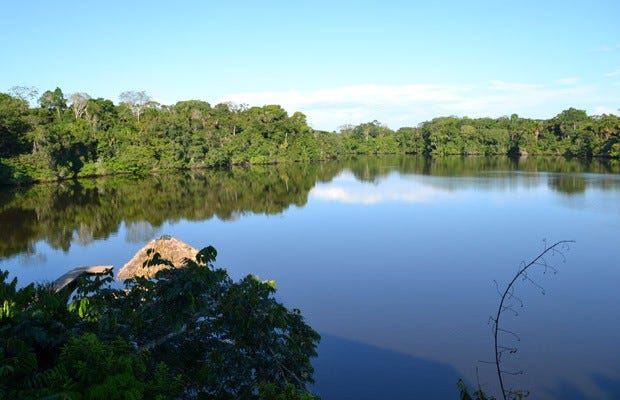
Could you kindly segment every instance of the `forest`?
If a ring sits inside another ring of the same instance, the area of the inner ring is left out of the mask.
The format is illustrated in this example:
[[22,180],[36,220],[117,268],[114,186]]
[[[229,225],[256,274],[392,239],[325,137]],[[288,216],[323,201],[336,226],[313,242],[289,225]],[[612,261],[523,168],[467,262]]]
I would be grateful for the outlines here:
[[547,120],[523,118],[515,114],[498,118],[438,117],[414,127],[402,127],[394,131],[377,121],[341,126],[338,132],[324,132],[310,127],[303,113],[296,112],[290,115],[280,105],[267,105],[260,107],[223,103],[212,106],[207,102],[198,100],[180,101],[173,105],[165,105],[154,102],[146,92],[129,91],[121,93],[118,104],[108,99],[91,97],[85,93],[64,94],[59,87],[39,95],[34,88],[14,87],[7,93],[0,93],[0,184],[10,185],[127,173],[142,174],[173,170],[239,165],[250,165],[323,160],[362,154],[411,154],[439,157],[451,155],[507,155],[516,157],[528,155],[559,156],[582,158],[598,157],[613,160],[620,158],[620,118],[612,114],[589,116],[586,111],[570,108]]

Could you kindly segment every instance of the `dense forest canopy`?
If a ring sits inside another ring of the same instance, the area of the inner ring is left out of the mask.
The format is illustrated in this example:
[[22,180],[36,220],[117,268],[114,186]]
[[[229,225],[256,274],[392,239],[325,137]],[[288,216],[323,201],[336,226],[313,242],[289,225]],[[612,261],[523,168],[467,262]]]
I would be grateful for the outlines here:
[[[437,157],[452,155],[556,155],[584,158],[595,157],[620,158],[620,118],[615,115],[588,116],[585,111],[570,108],[547,120],[522,118],[515,114],[498,118],[439,117],[412,127],[404,127],[395,131],[376,121],[353,126],[344,124],[338,133],[314,130],[308,125],[305,115],[299,112],[290,115],[279,105],[256,107],[226,103],[214,105],[198,100],[180,101],[173,105],[163,105],[151,100],[147,93],[131,91],[121,93],[118,106],[108,99],[90,97],[87,93],[73,93],[67,97],[59,87],[39,95],[31,88],[17,87],[8,93],[0,93],[0,184],[13,184],[120,173],[146,173],[175,169],[185,169],[236,165],[321,160],[356,154],[415,154]],[[31,107],[29,101],[38,97],[39,107]]]

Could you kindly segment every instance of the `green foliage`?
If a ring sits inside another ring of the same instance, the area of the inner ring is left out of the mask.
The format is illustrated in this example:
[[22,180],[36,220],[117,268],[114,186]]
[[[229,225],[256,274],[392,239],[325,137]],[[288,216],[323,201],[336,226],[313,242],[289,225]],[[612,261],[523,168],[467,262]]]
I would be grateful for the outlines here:
[[0,184],[14,184],[118,173],[146,174],[158,171],[237,165],[250,165],[300,161],[306,162],[362,154],[422,154],[434,157],[457,155],[549,155],[585,158],[592,157],[620,158],[620,118],[614,115],[588,116],[585,111],[571,108],[546,121],[521,118],[517,115],[497,118],[438,117],[414,127],[404,127],[395,132],[377,121],[342,127],[340,133],[316,131],[309,127],[304,114],[295,111],[291,116],[278,104],[250,108],[227,103],[214,105],[200,101],[184,101],[168,106],[152,102],[145,92],[123,92],[119,106],[103,98],[91,99],[87,94],[79,93],[80,108],[69,111],[62,89],[43,92],[39,100],[41,108],[30,108],[24,100],[0,93],[0,157],[6,159],[0,165]]
[[20,154],[19,156],[8,159],[4,161],[5,169],[4,173],[7,180],[3,183],[14,184],[32,183],[38,181],[53,180],[56,176],[55,172],[51,169],[48,155],[42,154]]
[[315,396],[306,391],[298,389],[293,384],[288,384],[281,388],[273,384],[263,384],[259,387],[258,398],[262,400],[314,400],[319,399]]
[[458,379],[457,386],[458,387],[460,396],[460,400],[495,400],[495,397],[487,397],[481,389],[479,388],[471,395],[468,388],[462,379]]
[[[81,399],[143,399],[151,384],[156,384],[159,389],[163,389],[156,383],[160,376],[147,378],[147,368],[144,357],[135,354],[130,344],[125,340],[118,338],[108,342],[103,342],[94,333],[86,333],[80,336],[72,337],[61,349],[57,364],[45,372],[43,385],[38,391],[38,395],[55,396],[62,394]],[[176,394],[173,390],[166,392],[155,393],[161,395],[165,394],[172,395]],[[171,378],[171,389],[175,386],[176,380]]]
[[[470,394],[470,390],[461,378],[457,383],[457,387],[459,391],[460,400],[497,400],[496,397],[485,394],[481,387],[479,385],[472,395]],[[522,400],[527,397],[524,393],[520,392],[513,393],[512,392],[507,395],[508,400]]]
[[62,91],[58,86],[53,92],[49,90],[43,93],[39,100],[41,107],[48,110],[56,112],[58,118],[60,118],[62,112],[67,109],[66,100]]
[[0,93],[0,157],[9,157],[20,154],[28,150],[28,142],[25,137],[25,133],[31,128],[27,118],[28,112],[28,105],[26,101],[12,97],[4,93]]
[[[17,290],[16,279],[7,282],[8,272],[0,272],[0,294],[4,300],[0,312],[0,398],[134,399],[167,398],[251,399],[315,399],[304,387],[312,380],[311,357],[315,356],[319,335],[306,324],[298,309],[289,310],[274,299],[275,283],[250,275],[234,283],[225,271],[213,265],[218,252],[210,246],[200,251],[194,260],[186,260],[184,268],[160,270],[152,280],[138,277],[125,281],[125,289],[111,288],[112,275],[82,279],[68,304],[64,294],[55,292],[48,286],[28,286]],[[145,265],[170,264],[155,252]]]

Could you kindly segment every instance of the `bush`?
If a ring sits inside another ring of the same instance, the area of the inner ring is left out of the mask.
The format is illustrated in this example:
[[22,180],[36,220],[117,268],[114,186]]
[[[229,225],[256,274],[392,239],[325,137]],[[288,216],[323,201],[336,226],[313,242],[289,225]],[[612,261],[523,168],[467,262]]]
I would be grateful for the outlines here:
[[[184,268],[160,270],[152,280],[138,277],[125,281],[125,289],[111,288],[112,275],[81,280],[75,293],[69,302],[69,294],[55,293],[50,286],[30,286],[17,290],[15,279],[7,283],[8,273],[1,272],[0,295],[5,299],[0,315],[0,398],[36,398],[45,396],[88,399],[141,398],[280,399],[315,399],[305,388],[306,383],[312,382],[313,369],[309,359],[315,355],[319,336],[303,319],[299,310],[289,310],[274,299],[275,283],[250,275],[235,283],[224,270],[213,267],[216,254],[214,247],[207,247],[198,253],[195,260],[186,260]],[[147,265],[170,264],[156,253]]]

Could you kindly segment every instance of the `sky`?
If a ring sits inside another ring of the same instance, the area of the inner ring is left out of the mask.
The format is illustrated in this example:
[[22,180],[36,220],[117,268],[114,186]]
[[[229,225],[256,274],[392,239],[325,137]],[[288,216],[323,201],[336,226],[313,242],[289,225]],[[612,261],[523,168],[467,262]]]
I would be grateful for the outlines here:
[[498,117],[515,113],[527,118],[549,118],[570,107],[586,110],[589,114],[620,113],[620,0],[559,1],[553,0],[453,1],[441,0],[427,1],[302,0],[270,1],[164,1],[0,0],[0,91],[7,92],[14,86],[33,86],[41,92],[59,86],[66,95],[83,92],[117,102],[122,91],[144,91],[163,105],[196,98],[214,104],[227,101],[254,106],[279,103],[291,114],[300,110],[314,129],[337,130],[340,126],[377,120],[393,129],[415,125],[439,116]]

